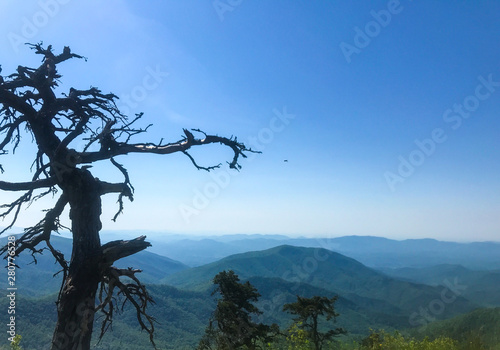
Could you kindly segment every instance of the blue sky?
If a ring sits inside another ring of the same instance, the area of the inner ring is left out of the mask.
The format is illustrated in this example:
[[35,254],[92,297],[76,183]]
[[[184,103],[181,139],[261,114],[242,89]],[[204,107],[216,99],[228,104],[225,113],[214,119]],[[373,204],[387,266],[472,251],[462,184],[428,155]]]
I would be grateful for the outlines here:
[[[238,173],[224,168],[211,173],[196,170],[184,155],[158,156],[127,156],[117,159],[128,168],[136,191],[134,203],[126,203],[125,213],[115,224],[110,220],[116,210],[115,197],[105,198],[102,222],[105,230],[147,230],[194,234],[265,233],[312,236],[375,235],[398,239],[428,237],[453,241],[500,240],[500,163],[500,21],[500,3],[496,1],[286,1],[107,1],[43,0],[19,5],[14,1],[0,2],[0,61],[4,74],[12,72],[18,64],[37,66],[40,59],[21,43],[42,41],[60,51],[66,45],[89,59],[66,62],[58,68],[63,77],[60,91],[95,86],[121,96],[120,106],[129,113],[145,112],[144,124],[153,123],[147,138],[153,141],[179,139],[184,127],[201,129],[209,133],[235,136],[264,153],[242,161],[243,170]],[[7,171],[0,178],[6,180],[27,179],[32,148],[27,144],[12,158],[1,159]],[[192,151],[200,163],[210,165],[229,160],[229,150],[211,146]],[[106,163],[93,167],[98,178],[120,181],[122,176]],[[17,226],[28,225],[38,218],[37,210],[51,205],[45,201],[24,212]],[[2,193],[2,199],[9,200],[12,195]]]

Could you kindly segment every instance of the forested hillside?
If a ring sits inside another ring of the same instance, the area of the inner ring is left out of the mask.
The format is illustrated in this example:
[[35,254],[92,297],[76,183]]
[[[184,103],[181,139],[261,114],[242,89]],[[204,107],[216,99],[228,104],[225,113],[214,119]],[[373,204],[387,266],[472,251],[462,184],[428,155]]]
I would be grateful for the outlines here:
[[[212,278],[220,271],[232,269],[244,280],[255,286],[261,295],[256,305],[265,313],[254,317],[265,324],[277,323],[284,330],[291,324],[291,317],[282,311],[283,305],[293,302],[297,295],[311,297],[319,295],[329,297],[338,296],[336,310],[341,314],[336,323],[350,332],[340,339],[347,344],[352,341],[359,342],[370,334],[370,329],[391,332],[399,330],[418,339],[428,335],[432,338],[444,335],[464,342],[466,334],[481,340],[482,344],[495,344],[498,321],[498,309],[474,309],[495,303],[498,297],[495,271],[472,271],[459,266],[442,265],[420,269],[408,268],[381,272],[368,267],[353,259],[329,250],[284,245],[261,251],[256,251],[233,255],[203,266],[191,268],[165,257],[146,252],[138,254],[135,260],[123,260],[122,266],[142,267],[148,282],[148,289],[156,302],[149,310],[157,320],[156,341],[160,349],[193,349],[201,337],[215,306],[215,296],[210,296],[213,289]],[[51,257],[42,255],[37,265],[25,265],[29,261],[21,260],[19,269],[18,332],[24,337],[21,344],[27,349],[47,349],[56,319],[54,303],[59,284]],[[124,311],[116,315],[112,327],[95,349],[151,349],[147,333],[139,331],[134,311],[126,307]],[[63,249],[70,247],[69,240],[60,239],[59,246]],[[0,300],[0,307],[5,308],[8,300]],[[2,322],[8,322],[4,314]],[[413,328],[423,324],[427,327]]]
[[[392,319],[401,318],[401,322],[408,322],[410,315],[419,310],[419,306],[427,306],[435,299],[440,299],[444,287],[436,287],[403,281],[389,277],[365,266],[355,260],[334,252],[319,248],[308,248],[288,246],[281,246],[262,251],[237,254],[207,265],[182,271],[164,278],[163,282],[183,289],[200,290],[206,289],[210,283],[210,277],[223,270],[232,269],[241,277],[247,279],[254,276],[278,278],[293,283],[306,283],[316,287],[325,289],[349,299],[356,303],[360,303],[390,315]],[[453,303],[448,304],[437,316],[439,318],[448,317],[473,310],[477,305],[457,295]],[[418,322],[419,317],[414,317],[414,322]]]

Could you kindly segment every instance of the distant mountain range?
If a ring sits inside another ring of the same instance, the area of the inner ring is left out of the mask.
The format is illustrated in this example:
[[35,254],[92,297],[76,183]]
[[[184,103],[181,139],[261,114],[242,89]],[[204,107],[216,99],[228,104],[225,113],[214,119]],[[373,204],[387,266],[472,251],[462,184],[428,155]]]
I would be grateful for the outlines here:
[[[259,319],[268,324],[275,322],[284,327],[290,323],[290,316],[282,312],[283,305],[295,300],[296,296],[340,296],[336,306],[341,315],[337,324],[349,330],[351,336],[365,336],[371,329],[404,329],[422,325],[432,325],[434,321],[467,315],[477,308],[500,306],[500,270],[495,270],[500,258],[500,243],[478,243],[464,244],[426,240],[395,241],[374,237],[343,237],[330,240],[292,239],[281,236],[230,236],[196,240],[182,238],[161,243],[153,242],[153,248],[117,262],[116,266],[140,268],[144,271],[138,277],[146,284],[157,303],[150,310],[160,323],[157,334],[159,347],[171,349],[193,348],[201,336],[216,303],[211,295],[213,277],[222,270],[233,269],[243,281],[249,280],[262,295],[257,305],[265,312]],[[59,270],[46,250],[38,259],[38,265],[28,264],[32,259],[28,253],[17,260],[16,278],[19,300],[19,331],[26,339],[23,347],[31,349],[42,349],[49,341],[55,319],[54,303],[61,279],[51,277]],[[119,348],[124,349],[149,349],[146,336],[139,332],[132,309],[116,315],[112,332],[95,349]],[[52,243],[69,258],[72,240],[55,236]],[[206,264],[189,268],[186,263],[215,259],[215,255],[221,258]],[[490,313],[486,312],[471,315],[474,320],[489,317]],[[473,321],[456,318],[456,324]],[[0,299],[0,308],[5,306],[6,298]],[[5,280],[0,282],[0,288],[6,288]],[[481,271],[472,269],[488,266]],[[156,254],[148,250],[159,252],[168,256]],[[5,243],[5,237],[0,240],[0,244]],[[243,252],[230,254],[234,250]],[[285,241],[292,244],[279,244]]]
[[[23,296],[37,297],[49,294],[59,290],[62,276],[58,275],[54,277],[61,269],[49,251],[45,250],[42,255],[36,254],[37,263],[35,264],[32,256],[27,252],[16,258],[16,263],[20,268],[16,270],[16,283]],[[140,275],[141,280],[145,283],[158,283],[158,281],[168,275],[189,268],[182,263],[160,255],[149,252],[147,250],[120,260],[114,265],[121,268],[134,267],[143,271]],[[54,236],[50,239],[54,247],[63,253],[68,262],[71,256],[72,244],[71,239]],[[7,288],[7,279],[0,279],[0,288]],[[0,240],[0,245],[4,246],[7,238],[3,237]]]
[[[178,288],[201,291],[210,287],[211,280],[219,271],[231,269],[244,280],[252,280],[253,277],[272,278],[283,283],[300,285],[305,284],[328,291],[330,295],[340,295],[358,308],[366,309],[364,314],[375,313],[384,313],[391,316],[392,326],[409,326],[413,323],[418,323],[421,316],[410,316],[421,307],[426,307],[437,299],[441,299],[444,286],[436,287],[404,281],[389,277],[364,265],[353,259],[322,248],[309,248],[289,246],[285,245],[261,251],[244,253],[230,256],[210,264],[181,271],[164,278],[161,282]],[[477,305],[450,291],[449,295],[454,297],[454,302],[447,305],[435,318],[444,318],[473,310]]]
[[[210,263],[231,255],[252,251],[264,250],[282,245],[287,245],[303,247],[323,248],[337,252],[357,260],[369,267],[384,269],[388,268],[392,269],[408,267],[414,268],[429,267],[446,264],[453,265],[459,265],[472,270],[500,270],[500,242],[483,242],[463,243],[439,241],[434,239],[418,239],[396,240],[371,236],[347,236],[331,238],[292,238],[282,235],[253,235],[241,234],[204,237],[143,231],[133,234],[129,231],[103,231],[100,236],[103,242],[118,239],[129,239],[142,234],[148,235],[147,240],[153,244],[147,251],[166,257],[191,267],[199,266]],[[55,236],[57,240],[63,237]]]
[[369,236],[349,236],[334,238],[291,238],[284,236],[244,235],[215,236],[207,238],[192,238],[176,235],[169,238],[166,234],[165,240],[160,240],[152,236],[151,241],[153,245],[149,251],[166,256],[190,266],[198,266],[216,261],[230,255],[252,251],[263,250],[282,245],[288,245],[304,247],[325,248],[353,258],[367,266],[377,268],[427,267],[443,264],[461,265],[467,268],[475,270],[491,270],[500,269],[500,242],[483,242],[467,243],[445,242],[432,239],[410,239],[401,241]]

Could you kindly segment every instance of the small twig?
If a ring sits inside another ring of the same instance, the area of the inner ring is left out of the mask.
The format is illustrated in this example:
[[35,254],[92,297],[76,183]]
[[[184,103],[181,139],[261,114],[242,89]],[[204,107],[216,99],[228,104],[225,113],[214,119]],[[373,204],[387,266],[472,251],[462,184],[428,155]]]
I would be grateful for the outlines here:
[[195,160],[187,151],[183,151],[183,152],[191,161],[195,167],[199,170],[204,170],[209,172],[210,171],[219,168],[223,164],[219,163],[218,165],[206,167],[200,166],[197,164]]

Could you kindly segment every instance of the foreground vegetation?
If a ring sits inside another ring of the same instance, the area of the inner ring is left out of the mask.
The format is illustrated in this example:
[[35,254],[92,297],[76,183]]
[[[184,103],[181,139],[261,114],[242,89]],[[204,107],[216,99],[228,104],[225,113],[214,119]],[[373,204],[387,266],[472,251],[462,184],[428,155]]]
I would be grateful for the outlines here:
[[[218,273],[213,280],[216,287],[212,295],[216,294],[220,296],[214,314],[199,345],[197,350],[231,350],[235,349],[250,350],[260,349],[313,350],[335,349],[352,350],[376,350],[380,349],[397,350],[476,350],[500,348],[497,332],[500,321],[500,315],[491,314],[491,310],[480,310],[453,320],[445,321],[421,328],[416,331],[420,338],[402,335],[398,330],[391,334],[383,330],[376,332],[372,330],[369,335],[360,341],[346,342],[338,341],[338,337],[348,334],[346,330],[335,326],[336,318],[341,315],[335,310],[334,304],[338,299],[337,295],[331,298],[316,296],[309,298],[297,296],[297,302],[285,304],[282,310],[296,316],[285,331],[280,331],[278,324],[268,325],[253,322],[250,314],[259,315],[263,313],[254,305],[261,295],[250,282],[241,283],[233,270]],[[421,336],[426,332],[441,333],[433,338]],[[485,321],[489,323],[491,330],[485,338]],[[470,326],[480,327],[470,330]],[[452,334],[454,338],[442,334]]]
[[[335,349],[348,350],[373,350],[377,349],[440,350],[493,350],[500,349],[500,308],[493,309],[479,309],[473,312],[447,320],[431,323],[425,328],[401,332],[372,331],[364,336],[356,336],[348,334],[325,344],[323,350]],[[170,300],[162,299],[158,304],[169,302],[167,318],[171,321],[166,322],[166,318],[158,317],[157,338],[158,349],[193,350],[203,336],[203,324],[197,320],[182,313],[187,304],[193,303],[207,322],[211,313],[210,309],[217,305],[206,294],[204,299],[194,292],[190,299],[182,299],[171,289]],[[55,320],[55,313],[51,297],[34,301],[20,300],[24,306],[20,314],[24,316],[18,327],[23,336],[17,349],[32,350],[46,350]],[[113,330],[107,333],[102,342],[98,345],[94,340],[92,350],[112,350],[116,349],[133,350],[152,350],[147,334],[138,330],[134,325],[134,315],[124,311],[114,322]],[[281,334],[270,343],[262,344],[264,350],[307,350],[314,349],[298,324],[290,327],[284,325]],[[3,340],[0,350],[11,350],[10,346]],[[189,333],[186,327],[192,327],[194,333]],[[339,315],[340,320],[345,315]],[[179,300],[174,301],[178,296]]]
[[[373,332],[366,338],[359,342],[342,342],[328,341],[319,349],[326,350],[334,349],[345,350],[479,350],[498,349],[500,344],[496,346],[488,346],[482,343],[480,337],[471,338],[470,341],[460,342],[451,338],[442,336],[432,340],[427,337],[421,340],[410,337],[406,337],[398,332],[391,334],[382,331],[378,332]],[[287,333],[278,337],[272,342],[259,344],[261,349],[272,350],[312,350],[316,349],[314,344],[310,341],[304,331],[294,324]],[[10,346],[0,346],[0,350],[26,350],[21,343],[20,335]],[[118,349],[113,344],[106,347],[95,346],[94,349]],[[249,347],[243,346],[237,349],[250,349]],[[119,348],[121,349],[125,348],[122,343]],[[225,349],[223,348],[215,347],[211,349]]]
[[[299,270],[296,276],[302,276],[302,280],[286,281],[270,274],[287,266],[304,266],[296,262],[305,261],[319,251],[311,251],[305,248],[279,247],[272,250],[236,256],[211,265],[212,269],[226,270],[234,266],[244,272],[241,284],[248,287],[241,289],[255,307],[248,305],[248,311],[252,311],[249,320],[256,325],[277,325],[280,330],[271,339],[266,336],[274,329],[260,327],[267,332],[255,343],[265,349],[314,349],[315,344],[308,333],[307,319],[298,320],[299,313],[283,311],[284,305],[297,303],[300,299],[325,301],[339,295],[335,300],[334,323],[327,323],[323,314],[318,331],[323,334],[340,328],[347,330],[348,334],[324,341],[321,345],[322,349],[439,349],[500,349],[500,308],[487,308],[469,312],[475,304],[457,297],[454,302],[445,306],[453,312],[441,315],[445,320],[430,323],[422,328],[408,330],[408,315],[426,303],[426,299],[419,299],[418,295],[439,296],[443,287],[430,288],[413,284],[409,290],[406,283],[390,284],[390,291],[405,296],[399,306],[382,301],[382,297],[368,298],[353,292],[366,287],[373,291],[373,282],[378,282],[378,276],[362,265],[338,255],[331,254],[315,271],[305,276]],[[165,285],[148,285],[148,289],[156,303],[150,310],[158,322],[155,327],[155,340],[158,349],[195,349],[199,344],[210,321],[213,317],[221,296],[219,292],[211,295],[214,286],[213,281],[209,286],[195,290],[183,290]],[[56,321],[55,296],[45,292],[43,297],[28,299],[22,296],[18,297],[16,312],[16,330],[23,336],[20,346],[26,350],[49,349],[52,331]],[[115,349],[146,350],[152,349],[147,333],[139,330],[136,324],[136,316],[132,310],[124,309],[113,321],[112,328],[98,344],[96,336],[92,341],[92,349],[99,350]],[[30,270],[31,264],[18,270],[23,291],[37,291],[40,284],[34,273],[50,272],[41,259],[36,269]],[[324,281],[330,280],[333,272],[338,277],[336,283],[339,288],[325,286]],[[483,299],[496,300],[492,289],[485,289]],[[239,278],[230,274],[224,279],[234,285],[239,282]],[[0,349],[11,349],[5,338],[0,343]],[[0,298],[0,309],[7,309],[6,298]],[[204,267],[193,270],[203,273],[204,278],[209,272]],[[6,312],[0,319],[0,323],[6,323]],[[144,255],[143,263],[148,263],[149,257]],[[200,278],[191,278],[187,281],[196,282]],[[57,286],[41,290],[57,290]],[[156,267],[164,267],[155,260]],[[151,276],[152,280],[158,280],[158,276]],[[485,284],[478,284],[476,288],[482,288]],[[346,291],[349,285],[356,288]],[[370,328],[380,331],[370,333]],[[452,319],[453,314],[461,314]]]
[[[441,350],[484,349],[482,348],[476,348],[462,347],[454,340],[443,336],[433,340],[426,338],[422,340],[406,337],[397,332],[390,334],[383,331],[378,332],[373,332],[366,338],[358,342],[341,342],[329,341],[323,345],[322,350],[336,349],[345,350],[437,350]],[[311,350],[316,349],[314,345],[302,331],[296,328],[291,328],[286,336],[275,343],[266,345],[265,349],[278,350]]]

